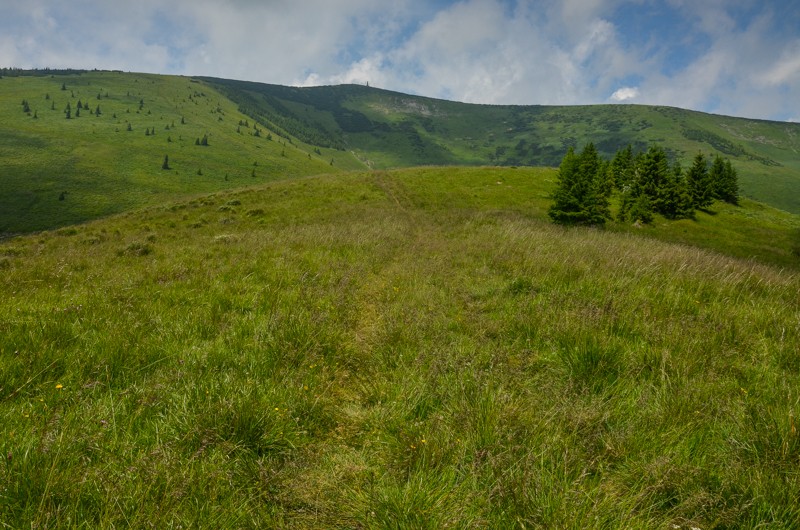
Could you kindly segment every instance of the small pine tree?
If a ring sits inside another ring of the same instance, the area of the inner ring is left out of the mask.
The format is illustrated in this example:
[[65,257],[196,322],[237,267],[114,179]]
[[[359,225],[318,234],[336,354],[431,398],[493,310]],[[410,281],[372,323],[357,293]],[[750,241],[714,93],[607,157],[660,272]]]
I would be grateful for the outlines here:
[[130,122],[127,125],[127,131],[132,131],[132,126]]
[[62,91],[66,91],[67,89],[66,85],[64,84],[66,83],[62,83],[61,89]]
[[729,159],[725,159],[722,170],[718,178],[715,182],[715,196],[721,200],[735,205],[739,205],[739,195],[738,176]]
[[51,108],[51,110],[56,110],[55,103],[55,101],[52,101]]
[[200,139],[198,138],[196,138],[195,145],[198,146],[200,145]]
[[83,106],[81,100],[79,99],[77,103],[77,109],[79,110],[83,108]]
[[692,165],[686,175],[686,181],[688,190],[692,199],[693,206],[696,208],[705,208],[711,205],[713,201],[713,184],[710,178],[706,159],[701,151],[695,157]]
[[646,224],[652,222],[653,218],[653,211],[651,203],[647,194],[641,193],[632,204],[629,214],[632,223],[640,222]]
[[148,128],[146,128],[145,134],[146,136],[150,136],[150,129]]
[[200,145],[204,146],[208,146],[208,139],[207,135],[204,134],[204,135],[201,141],[200,140]]
[[201,169],[199,168],[197,172],[198,177],[199,176],[202,176],[203,174]]
[[79,108],[77,110],[76,108],[75,114],[75,118],[80,117],[80,111],[81,109]]
[[99,104],[98,104],[95,110],[95,114],[96,116],[100,116],[101,114],[101,109]]
[[589,142],[580,154],[576,154],[571,146],[562,160],[559,170],[557,188],[553,195],[554,203],[548,210],[549,217],[558,224],[573,225],[581,224],[586,225],[603,224],[610,215],[608,197],[610,190],[606,176],[608,173],[593,144]]
[[182,125],[185,124],[185,120],[183,116],[181,118],[181,123]]
[[691,218],[694,214],[694,210],[692,206],[692,201],[685,184],[680,164],[676,163],[671,171],[668,172],[659,193],[659,207],[658,212],[668,219],[674,219]]
[[162,170],[170,170],[168,155],[165,155],[164,162],[163,160],[162,166]]

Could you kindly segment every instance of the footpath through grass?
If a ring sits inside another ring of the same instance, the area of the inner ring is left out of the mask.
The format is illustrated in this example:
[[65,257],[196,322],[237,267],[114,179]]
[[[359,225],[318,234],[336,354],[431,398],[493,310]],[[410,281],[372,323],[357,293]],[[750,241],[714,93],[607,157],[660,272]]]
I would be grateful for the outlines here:
[[552,177],[552,171],[428,170],[301,179],[154,208],[60,231],[11,240],[0,244],[0,522],[4,527],[397,528],[796,528],[800,517],[800,439],[797,428],[800,393],[800,278],[795,272],[624,232],[559,228],[541,220],[548,201],[529,182]]

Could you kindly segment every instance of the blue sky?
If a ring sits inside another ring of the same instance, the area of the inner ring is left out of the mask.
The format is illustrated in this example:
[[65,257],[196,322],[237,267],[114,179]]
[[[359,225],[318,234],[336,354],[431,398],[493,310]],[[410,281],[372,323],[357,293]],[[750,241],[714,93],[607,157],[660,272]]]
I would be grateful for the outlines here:
[[800,121],[800,11],[792,0],[461,0],[134,0],[0,0],[0,66],[92,68],[189,75],[206,75],[293,85],[360,83],[411,93],[475,103],[506,104],[562,104],[637,103],[669,105],[722,114],[778,120]]

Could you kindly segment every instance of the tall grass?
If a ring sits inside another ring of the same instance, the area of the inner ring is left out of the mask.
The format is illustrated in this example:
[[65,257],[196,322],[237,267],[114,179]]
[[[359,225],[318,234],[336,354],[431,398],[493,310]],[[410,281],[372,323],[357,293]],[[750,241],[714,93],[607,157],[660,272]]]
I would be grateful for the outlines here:
[[800,278],[791,270],[624,232],[558,228],[539,219],[541,199],[519,197],[519,189],[532,173],[430,170],[276,182],[263,188],[219,194],[2,243],[0,255],[6,259],[0,280],[0,451],[0,520],[6,527],[439,528],[796,528],[800,447],[796,417],[799,406]]

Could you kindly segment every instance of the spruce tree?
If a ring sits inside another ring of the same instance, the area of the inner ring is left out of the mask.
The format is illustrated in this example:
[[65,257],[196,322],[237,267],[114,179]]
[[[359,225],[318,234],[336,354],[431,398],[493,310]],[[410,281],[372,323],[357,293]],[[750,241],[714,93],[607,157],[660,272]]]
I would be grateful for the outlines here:
[[709,175],[706,158],[701,151],[695,157],[692,165],[686,175],[686,182],[688,190],[695,208],[705,208],[711,205],[713,201],[713,187]]
[[651,202],[647,194],[642,193],[634,200],[630,208],[629,216],[631,222],[636,223],[636,222],[649,223],[653,221],[653,211]]
[[667,218],[672,219],[690,218],[694,216],[694,211],[691,198],[686,187],[682,169],[679,163],[676,162],[671,171],[667,173],[659,195],[659,207],[657,211]]
[[733,167],[729,159],[725,159],[724,166],[720,181],[715,184],[716,188],[716,192],[715,194],[719,199],[734,205],[739,205],[739,196],[738,175],[736,171]]
[[171,169],[169,165],[168,155],[165,155],[164,161],[163,161],[162,165],[162,169],[165,170],[169,170]]
[[569,225],[582,224],[602,224],[609,215],[605,182],[603,178],[597,178],[601,168],[600,160],[594,145],[590,143],[586,145],[580,155],[576,155],[573,148],[569,148],[561,163],[558,176],[558,185],[553,197],[555,201],[548,211],[548,215],[556,223]]
[[651,146],[643,157],[640,158],[637,170],[637,176],[641,188],[641,192],[647,195],[652,205],[654,210],[660,212],[662,208],[662,196],[669,169],[669,165],[665,151],[659,146]]
[[610,164],[610,170],[613,177],[614,184],[616,188],[622,191],[631,184],[634,177],[633,168],[634,159],[633,154],[632,147],[630,144],[625,148],[617,151]]

